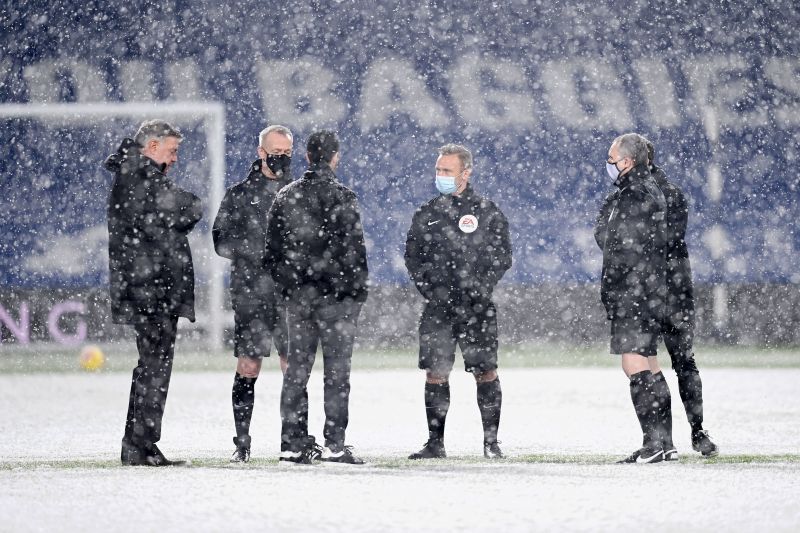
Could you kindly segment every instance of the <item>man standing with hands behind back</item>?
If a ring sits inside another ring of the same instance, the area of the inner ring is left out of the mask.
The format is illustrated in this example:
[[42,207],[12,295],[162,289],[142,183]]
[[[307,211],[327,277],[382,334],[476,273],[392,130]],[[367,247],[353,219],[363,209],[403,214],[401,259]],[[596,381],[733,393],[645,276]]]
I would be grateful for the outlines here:
[[485,458],[503,458],[497,437],[500,420],[502,393],[497,372],[497,313],[492,297],[494,287],[512,264],[512,253],[507,219],[497,205],[474,192],[469,181],[473,168],[472,153],[461,145],[448,144],[440,148],[435,168],[435,184],[440,194],[415,211],[407,237],[405,255],[406,266],[416,287],[426,300],[419,326],[419,367],[426,371],[425,401],[429,438],[421,451],[409,455],[410,459],[446,458],[444,442],[445,422],[450,402],[449,375],[454,365],[456,345],[460,346],[467,372],[472,372],[476,382],[478,404],[483,426],[483,450]]

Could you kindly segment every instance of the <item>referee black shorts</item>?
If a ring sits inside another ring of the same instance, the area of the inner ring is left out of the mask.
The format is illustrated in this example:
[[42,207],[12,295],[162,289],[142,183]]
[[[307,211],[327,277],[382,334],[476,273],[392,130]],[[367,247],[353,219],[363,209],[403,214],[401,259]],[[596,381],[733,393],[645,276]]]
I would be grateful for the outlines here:
[[465,371],[475,373],[482,373],[497,369],[498,333],[496,307],[490,303],[483,312],[460,317],[445,317],[433,311],[433,306],[427,305],[422,314],[419,326],[419,368],[443,375],[449,374],[454,365],[456,345],[460,348],[464,359]]
[[273,342],[279,356],[286,356],[288,352],[288,338],[286,328],[286,313],[283,305],[262,302],[235,306],[234,311],[234,356],[238,358],[243,356],[255,359],[259,359],[269,356]]
[[657,347],[660,331],[660,324],[654,320],[644,319],[640,317],[616,317],[611,320],[611,331],[610,354],[634,353],[649,357],[657,355]]

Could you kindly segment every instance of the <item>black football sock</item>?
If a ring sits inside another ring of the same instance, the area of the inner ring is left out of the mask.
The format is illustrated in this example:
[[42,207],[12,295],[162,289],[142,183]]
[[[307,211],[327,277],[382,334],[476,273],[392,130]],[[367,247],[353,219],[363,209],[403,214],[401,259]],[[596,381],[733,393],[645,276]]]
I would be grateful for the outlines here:
[[254,388],[257,378],[248,378],[236,373],[232,390],[232,402],[236,431],[236,443],[238,447],[250,448],[250,441],[249,429],[254,403]]
[[493,443],[497,441],[497,437],[500,419],[502,400],[502,391],[499,378],[492,381],[477,384],[477,400],[483,426],[484,438],[484,443]]
[[425,403],[427,420],[429,432],[429,439],[443,442],[446,418],[450,404],[450,391],[449,382],[438,384],[425,383]]
[[693,433],[702,431],[703,427],[703,401],[702,382],[692,353],[690,356],[681,360],[679,365],[675,368],[678,379],[679,391],[687,416],[690,425]]
[[632,402],[643,433],[643,443],[645,446],[650,445],[661,445],[656,430],[656,419],[654,406],[655,396],[653,391],[654,385],[654,379],[650,370],[646,370],[630,376],[630,390]]
[[657,414],[657,429],[662,443],[666,449],[673,447],[672,434],[672,420],[671,397],[669,386],[661,371],[654,375],[654,392],[658,406],[656,410]]

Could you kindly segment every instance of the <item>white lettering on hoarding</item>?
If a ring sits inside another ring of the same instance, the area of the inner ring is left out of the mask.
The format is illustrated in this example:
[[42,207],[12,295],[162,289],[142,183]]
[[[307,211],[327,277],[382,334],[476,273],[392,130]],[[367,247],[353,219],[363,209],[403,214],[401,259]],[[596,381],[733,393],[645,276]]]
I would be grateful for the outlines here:
[[107,94],[106,75],[98,66],[75,59],[59,59],[40,62],[36,64],[26,66],[23,71],[23,76],[27,83],[30,101],[48,103],[62,101],[62,92],[63,82],[68,81],[71,85],[74,92],[75,100],[79,102],[101,102],[107,100]]
[[335,75],[315,59],[307,56],[299,60],[291,61],[268,61],[260,63],[257,68],[262,94],[262,99],[266,122],[284,124],[298,130],[326,127],[336,127],[346,116],[348,106],[335,92]]
[[591,129],[624,131],[632,128],[633,124],[628,105],[628,100],[619,81],[619,76],[611,65],[597,59],[571,59],[547,62],[542,73],[542,82],[546,90],[545,95],[555,119],[571,128],[583,130]]
[[[756,93],[756,88],[748,73],[749,66],[741,56],[735,55],[725,56],[700,56],[684,62],[683,69],[689,81],[693,97],[695,117],[705,122],[707,117],[714,117],[717,126],[720,130],[731,129],[738,131],[746,128],[763,126],[767,124],[766,102],[757,103],[754,108],[746,101]],[[706,124],[707,133],[711,137],[718,135],[709,131],[710,127]]]
[[681,125],[681,119],[675,93],[674,85],[665,64],[658,58],[641,58],[632,62],[648,110],[648,124],[658,128],[672,128]]
[[783,94],[773,109],[773,116],[779,126],[792,127],[800,125],[800,88],[800,61],[796,58],[773,57],[767,60],[764,68],[768,80]]
[[450,73],[450,90],[458,112],[468,125],[487,130],[500,130],[506,128],[531,129],[537,127],[538,121],[535,116],[533,98],[525,72],[519,65],[503,60],[471,54],[461,57]]
[[379,59],[369,66],[363,83],[360,107],[360,120],[362,134],[386,124],[392,115],[405,114],[423,128],[431,128],[441,123],[445,115],[444,107],[435,100],[428,91],[423,77],[415,71],[412,65],[405,61],[394,59]]

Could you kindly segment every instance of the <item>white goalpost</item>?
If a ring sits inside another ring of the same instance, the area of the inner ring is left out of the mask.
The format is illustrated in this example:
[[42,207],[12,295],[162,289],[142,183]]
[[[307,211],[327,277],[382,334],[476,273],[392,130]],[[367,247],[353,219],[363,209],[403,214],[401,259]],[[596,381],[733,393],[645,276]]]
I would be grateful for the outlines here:
[[161,118],[173,121],[177,124],[202,123],[207,145],[209,192],[206,202],[206,214],[208,222],[208,234],[204,239],[204,247],[209,247],[203,258],[204,276],[208,281],[208,297],[206,313],[198,313],[198,326],[203,327],[208,334],[208,346],[214,349],[221,349],[223,345],[223,333],[225,325],[225,314],[223,308],[223,277],[225,262],[214,254],[210,233],[213,221],[224,195],[225,169],[225,106],[217,101],[150,102],[129,103],[103,102],[81,103],[36,103],[0,104],[0,118],[6,119],[19,118],[31,118],[47,122],[74,125],[96,125],[104,118],[128,118],[140,120],[151,118]]

